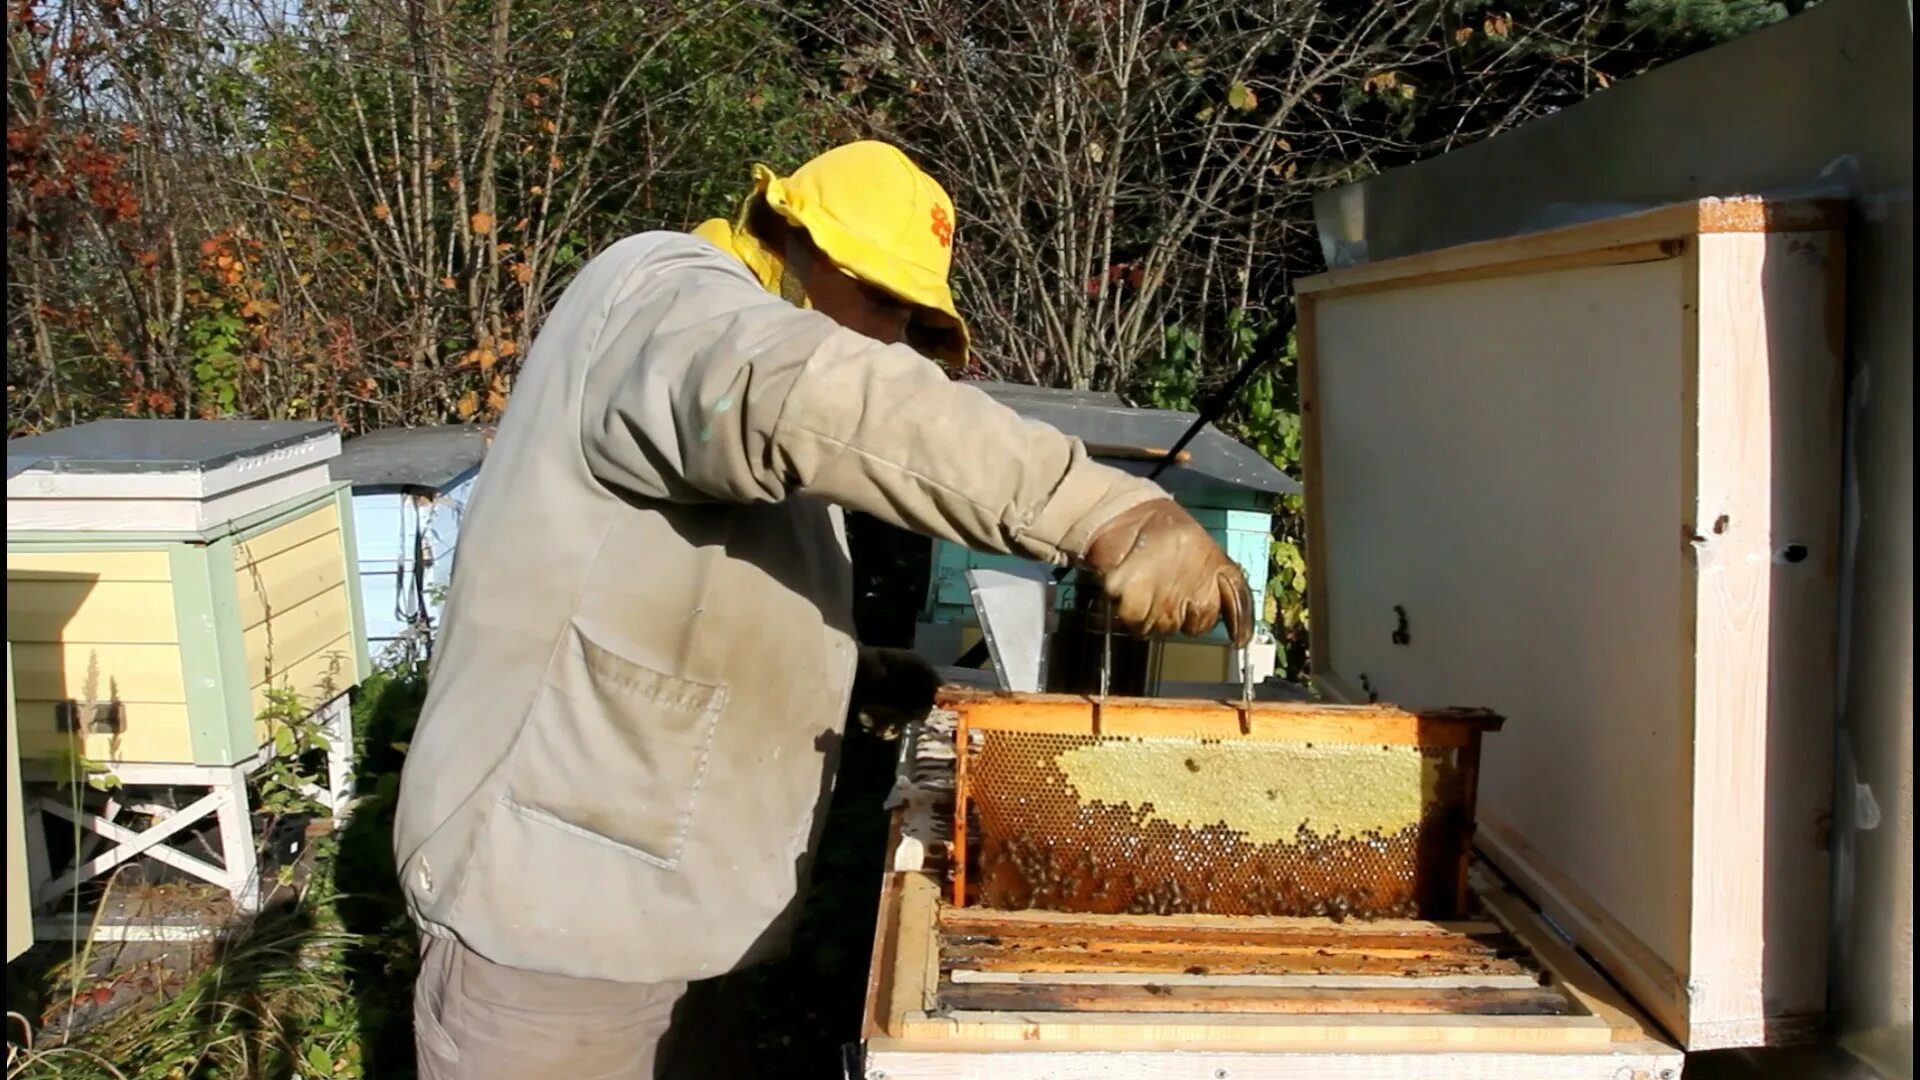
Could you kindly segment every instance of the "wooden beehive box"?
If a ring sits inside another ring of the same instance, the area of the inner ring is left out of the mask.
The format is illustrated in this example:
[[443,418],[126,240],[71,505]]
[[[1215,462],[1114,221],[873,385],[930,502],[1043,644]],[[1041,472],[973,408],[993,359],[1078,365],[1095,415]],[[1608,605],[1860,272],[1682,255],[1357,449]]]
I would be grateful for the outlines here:
[[[999,909],[952,901],[962,835],[955,827],[963,712],[991,726],[1034,706],[1040,723],[1057,727],[1068,703],[1058,698],[984,695],[949,689],[946,704],[906,745],[866,999],[864,1075],[871,1080],[963,1077],[1032,1080],[1397,1077],[1674,1077],[1681,1057],[1583,959],[1553,936],[1534,910],[1498,877],[1476,870],[1466,902],[1450,921],[1192,914],[1122,914]],[[1256,706],[1258,726],[1296,723],[1338,737],[1415,719],[1393,709],[1343,711],[1306,706]],[[1129,727],[1121,713],[1172,709],[1234,724],[1230,703],[1112,703],[1108,726]]]
[[1560,230],[1364,266],[1298,283],[1315,679],[1334,696],[1411,703],[1473,701],[1510,720],[1482,763],[1479,845],[1683,1046],[1704,1050],[1798,1041],[1818,1032],[1826,996],[1827,854],[1838,597],[1843,278],[1842,209],[1833,203],[1736,199],[1693,202]]
[[339,451],[338,434],[327,424],[175,421],[108,421],[13,442],[9,453],[40,459],[8,480],[8,617],[23,756],[36,761],[74,750],[102,764],[232,765],[254,758],[266,736],[271,691],[291,690],[309,708],[344,692],[369,674],[346,485],[330,482],[325,461]]
[[460,523],[480,469],[491,432],[477,425],[453,424],[379,430],[344,442],[340,457],[329,465],[333,477],[351,484],[360,581],[371,649],[377,654],[415,637],[426,640],[436,626],[445,591],[449,587]]
[[[1210,426],[1202,429],[1158,480],[1246,573],[1262,625],[1253,648],[1256,670],[1266,675],[1274,669],[1274,642],[1264,622],[1272,561],[1273,517],[1279,499],[1300,494],[1299,483],[1252,450]],[[1197,418],[1191,413],[1126,406],[1117,395],[984,381],[973,385],[1026,418],[1045,423],[1082,440],[1091,456],[1107,465],[1144,477]],[[976,552],[944,541],[933,541],[928,592],[919,628],[921,650],[940,663],[949,663],[981,640],[966,571],[978,568],[1014,570],[1035,565],[1015,557]],[[1149,643],[1121,642],[1115,680],[1151,694],[1164,684],[1237,682],[1241,671],[1237,652],[1218,628],[1196,638],[1177,637]],[[1084,606],[1076,576],[1068,576],[1056,593],[1062,612]],[[1064,635],[1087,635],[1087,628],[1069,620]]]
[[[1298,284],[1315,685],[1329,701],[1486,706],[1508,720],[1479,763],[1474,898],[1466,925],[1067,915],[986,917],[952,909],[939,893],[953,762],[922,746],[897,816],[867,1002],[868,1077],[1503,1077],[1673,1080],[1685,1051],[1795,1041],[1818,1027],[1824,988],[1839,463],[1842,276],[1840,213],[1830,203],[1709,200],[1330,273]],[[1476,970],[1435,969],[1434,960],[1491,945],[1494,958]],[[1563,999],[1525,997],[1508,960]],[[1203,960],[1168,971],[1166,955],[1236,956],[1232,969]]]

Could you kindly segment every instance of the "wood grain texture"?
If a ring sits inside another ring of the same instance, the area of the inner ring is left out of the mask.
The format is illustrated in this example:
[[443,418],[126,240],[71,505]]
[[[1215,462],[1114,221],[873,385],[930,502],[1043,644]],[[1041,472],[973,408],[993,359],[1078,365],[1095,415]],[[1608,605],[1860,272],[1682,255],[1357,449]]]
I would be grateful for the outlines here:
[[1831,306],[1838,304],[1839,237],[1821,233],[1715,235],[1700,239],[1698,367],[1699,433],[1693,551],[1697,584],[1694,722],[1697,798],[1692,822],[1699,859],[1693,876],[1688,1045],[1700,1049],[1798,1041],[1814,1034],[1825,1000],[1824,939],[1807,928],[1826,926],[1827,892],[1805,884],[1827,880],[1822,819],[1829,805],[1838,559],[1840,358]]
[[[1837,581],[1843,252],[1833,203],[1712,200],[1312,278],[1301,289],[1303,436],[1307,450],[1314,681],[1336,699],[1483,705],[1513,719],[1484,752],[1479,790],[1484,846],[1675,1034],[1695,1049],[1794,1042],[1816,1027],[1824,995],[1824,890],[1832,731]],[[1395,606],[1409,612],[1410,642],[1392,641]]]
[[1294,282],[1295,295],[1323,297],[1421,285],[1658,260],[1678,255],[1686,242],[1703,235],[1777,233],[1838,230],[1844,227],[1845,204],[1834,200],[1779,200],[1756,197],[1704,199],[1658,207],[1631,214],[1382,261],[1307,277]]
[[1010,730],[1041,733],[1093,734],[1116,735],[1148,735],[1401,745],[1462,746],[1478,739],[1483,732],[1501,730],[1502,718],[1485,710],[1441,708],[1409,710],[1386,706],[1350,706],[1303,702],[1255,702],[1246,716],[1239,702],[1113,697],[1101,706],[1091,697],[1047,694],[1010,695],[950,686],[940,692],[939,707],[962,714],[966,726],[983,730]]
[[1229,1050],[1280,1047],[1360,1045],[1591,1047],[1611,1042],[1611,1030],[1605,1020],[1592,1016],[1387,1016],[1366,1014],[1288,1015],[1082,1013],[1068,1016],[1038,1012],[958,1012],[942,1016],[909,1016],[903,1023],[903,1039],[951,1039],[1094,1048],[1137,1046],[1143,1049],[1204,1048]]
[[[1315,300],[1324,412],[1314,421],[1324,450],[1321,528],[1335,556],[1327,571],[1327,633],[1315,672],[1402,705],[1478,704],[1515,719],[1483,750],[1478,801],[1485,814],[1524,825],[1534,846],[1564,858],[1566,873],[1672,965],[1684,966],[1689,918],[1691,755],[1684,697],[1686,570],[1682,515],[1681,296],[1688,260],[1674,259]],[[1408,644],[1395,643],[1396,607],[1407,612]]]
[[1682,1054],[1660,1042],[1612,1043],[1596,1050],[1525,1050],[1487,1051],[1357,1047],[1348,1044],[1248,1053],[1189,1049],[1059,1050],[1012,1047],[1001,1044],[942,1044],[938,1049],[885,1039],[868,1046],[865,1080],[1223,1080],[1616,1080],[1673,1080],[1681,1074]]
[[1226,1013],[1250,1015],[1426,1015],[1481,1016],[1512,1015],[1559,1016],[1576,1012],[1577,1007],[1558,991],[1540,988],[1432,988],[1279,987],[1152,984],[1131,985],[1013,984],[945,983],[935,998],[939,1009],[957,1011],[1096,1013]]

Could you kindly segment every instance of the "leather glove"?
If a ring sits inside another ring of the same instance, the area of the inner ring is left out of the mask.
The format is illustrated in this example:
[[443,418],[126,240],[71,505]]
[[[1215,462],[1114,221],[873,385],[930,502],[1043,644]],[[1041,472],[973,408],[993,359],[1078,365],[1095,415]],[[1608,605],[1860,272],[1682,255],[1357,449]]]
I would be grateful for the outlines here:
[[886,738],[895,737],[911,723],[925,718],[931,709],[942,680],[936,668],[917,654],[907,650],[861,647],[856,669],[851,702],[854,714],[863,726]]
[[1244,574],[1191,515],[1169,497],[1146,501],[1121,513],[1094,534],[1083,558],[1088,568],[1100,574],[1118,622],[1137,635],[1204,634],[1223,619],[1234,646],[1245,647],[1253,635],[1253,602]]

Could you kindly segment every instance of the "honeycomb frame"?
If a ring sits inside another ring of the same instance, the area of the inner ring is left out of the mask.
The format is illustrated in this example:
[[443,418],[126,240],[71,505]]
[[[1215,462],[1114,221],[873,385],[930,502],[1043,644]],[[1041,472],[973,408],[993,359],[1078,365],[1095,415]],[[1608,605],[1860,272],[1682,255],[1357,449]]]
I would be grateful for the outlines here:
[[1481,735],[1504,721],[1479,709],[1424,710],[1303,703],[1255,703],[1250,710],[1225,702],[998,693],[948,688],[938,706],[957,715],[951,901],[955,906],[1109,914],[1194,914],[1449,919],[1465,910]]

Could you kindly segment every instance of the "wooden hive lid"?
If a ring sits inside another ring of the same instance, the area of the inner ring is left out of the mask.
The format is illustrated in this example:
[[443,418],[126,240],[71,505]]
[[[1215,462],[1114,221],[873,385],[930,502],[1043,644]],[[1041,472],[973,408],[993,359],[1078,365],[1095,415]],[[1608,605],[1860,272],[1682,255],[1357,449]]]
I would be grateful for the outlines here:
[[8,531],[194,532],[324,488],[329,482],[326,463],[341,452],[338,428],[326,422],[114,419],[97,421],[9,442]]

